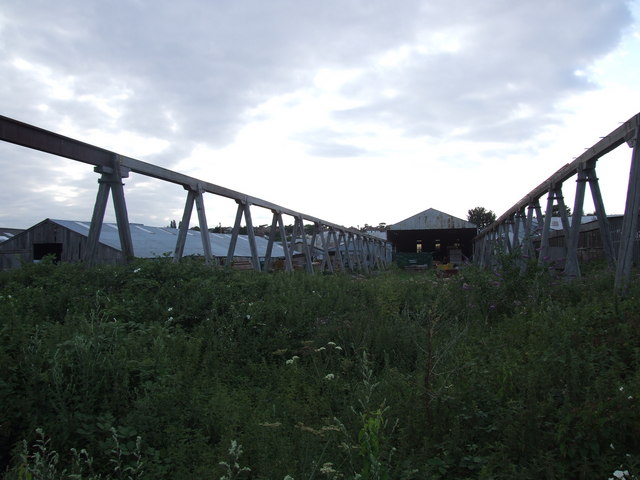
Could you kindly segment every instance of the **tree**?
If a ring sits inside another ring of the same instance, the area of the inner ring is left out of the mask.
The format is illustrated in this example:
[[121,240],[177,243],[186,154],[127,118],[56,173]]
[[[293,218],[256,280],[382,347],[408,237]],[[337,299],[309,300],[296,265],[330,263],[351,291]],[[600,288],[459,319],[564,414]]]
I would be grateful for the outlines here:
[[[560,215],[560,207],[558,204],[554,204],[552,208],[552,217],[559,217]],[[565,208],[566,214],[569,218],[571,215],[571,209],[569,206],[565,205]]]
[[483,207],[475,207],[475,208],[468,210],[467,220],[472,223],[476,224],[476,225],[480,230],[488,226],[496,220],[496,215],[492,210],[487,210]]

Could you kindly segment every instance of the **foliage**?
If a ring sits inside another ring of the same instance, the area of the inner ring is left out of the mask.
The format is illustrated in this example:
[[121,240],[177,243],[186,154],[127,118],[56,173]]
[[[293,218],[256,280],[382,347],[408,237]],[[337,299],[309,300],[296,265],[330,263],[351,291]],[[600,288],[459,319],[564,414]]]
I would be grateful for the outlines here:
[[496,214],[491,210],[487,210],[483,207],[475,207],[475,208],[468,210],[467,220],[470,222],[475,224],[480,230],[488,226],[496,220]]
[[[560,206],[561,205],[555,204],[552,207],[552,216],[554,217],[558,217],[561,215]],[[570,217],[572,213],[571,214],[571,209],[569,206],[565,205],[564,207],[565,213],[568,217]]]
[[126,266],[85,267],[47,262],[0,274],[0,404],[4,405],[0,425],[0,468],[6,478],[297,478],[391,478],[395,479],[444,478],[608,478],[614,475],[637,476],[640,459],[640,286],[634,281],[624,298],[614,295],[611,274],[599,268],[586,269],[583,278],[569,283],[544,266],[504,257],[496,272],[467,268],[451,278],[393,270],[368,277],[347,275],[265,274],[217,269],[198,262],[142,261]]

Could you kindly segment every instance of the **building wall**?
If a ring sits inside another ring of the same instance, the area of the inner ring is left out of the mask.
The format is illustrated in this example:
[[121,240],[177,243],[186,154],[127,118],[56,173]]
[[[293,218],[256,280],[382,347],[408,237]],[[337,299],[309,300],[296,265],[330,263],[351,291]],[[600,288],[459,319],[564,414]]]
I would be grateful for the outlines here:
[[[46,220],[0,244],[0,269],[4,270],[19,267],[24,263],[31,263],[40,259],[47,254],[54,254],[60,262],[78,262],[82,260],[87,247],[87,237],[79,234],[48,220]],[[101,263],[117,263],[123,261],[122,252],[99,243],[98,250],[98,258]]]
[[[579,236],[577,254],[580,262],[604,258],[603,244],[598,222],[591,222],[581,226]],[[550,251],[549,252],[549,259],[553,261],[564,261],[566,254],[566,247],[564,231],[560,230],[551,233],[549,240]],[[610,217],[608,221],[612,239],[612,244],[615,254],[617,255],[620,244],[621,233],[622,229],[623,217]],[[640,230],[636,232],[633,253],[633,263],[640,266]],[[534,240],[534,246],[539,247],[540,243],[540,239]]]
[[388,239],[393,245],[396,252],[409,253],[427,252],[432,253],[433,260],[438,262],[447,261],[449,256],[449,249],[453,248],[461,250],[464,257],[470,258],[473,252],[473,239],[477,234],[477,229],[473,228],[464,228],[460,229],[437,229],[415,230],[387,230]]

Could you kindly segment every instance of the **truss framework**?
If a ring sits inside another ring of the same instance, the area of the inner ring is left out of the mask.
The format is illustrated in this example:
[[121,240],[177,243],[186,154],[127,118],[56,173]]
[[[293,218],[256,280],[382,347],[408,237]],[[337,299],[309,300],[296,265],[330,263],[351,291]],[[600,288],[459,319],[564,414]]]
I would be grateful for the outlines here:
[[[570,277],[577,277],[581,275],[578,257],[578,242],[586,187],[588,183],[593,200],[605,257],[610,267],[615,270],[615,287],[623,291],[629,283],[633,256],[633,248],[637,230],[640,205],[640,113],[631,118],[598,142],[569,164],[565,165],[499,217],[496,221],[478,234],[474,241],[474,261],[482,267],[494,267],[498,253],[520,251],[523,259],[535,258],[542,264],[548,256],[550,229],[553,207],[558,205],[566,243],[566,257],[564,274]],[[615,251],[596,172],[596,165],[598,160],[624,143],[633,149],[625,209],[619,249]],[[570,223],[566,211],[562,190],[564,182],[575,176],[576,180],[575,200]],[[539,201],[546,193],[547,199],[544,216]],[[540,248],[536,251],[533,247],[533,237],[540,237]]]
[[[206,263],[217,261],[212,254],[203,195],[207,193],[234,200],[238,206],[225,265],[232,265],[242,220],[244,218],[250,246],[252,268],[258,271],[271,268],[274,237],[281,236],[284,253],[284,271],[294,271],[294,257],[299,249],[302,255],[304,269],[308,272],[346,270],[367,272],[374,269],[382,269],[387,266],[386,241],[382,239],[280,206],[276,204],[129,157],[0,115],[0,140],[92,165],[96,173],[100,174],[98,190],[90,227],[85,261],[90,264],[97,261],[97,247],[109,196],[112,195],[122,251],[126,259],[134,258],[134,248],[131,236],[125,197],[123,180],[132,172],[182,186],[187,191],[187,195],[173,257],[176,262],[182,258],[189,224],[195,203]],[[263,264],[258,255],[252,220],[251,207],[263,208],[271,211],[273,215],[266,256]],[[294,232],[290,241],[286,241],[284,215],[294,218]],[[305,231],[305,222],[313,226],[313,234],[310,240]]]

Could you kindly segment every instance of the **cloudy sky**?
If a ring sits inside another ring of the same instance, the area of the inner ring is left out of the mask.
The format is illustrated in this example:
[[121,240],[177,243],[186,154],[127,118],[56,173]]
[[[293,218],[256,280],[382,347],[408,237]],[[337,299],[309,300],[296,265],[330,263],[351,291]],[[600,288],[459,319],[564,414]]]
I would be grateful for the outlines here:
[[[396,222],[431,207],[465,219],[469,208],[483,206],[499,215],[550,175],[640,110],[640,0],[401,0],[179,0],[64,0],[3,1],[0,7],[0,114],[347,226]],[[0,226],[24,228],[46,218],[90,220],[99,178],[89,166],[1,142],[0,147]],[[133,174],[125,183],[130,220],[160,227],[181,216],[186,193],[179,187]],[[623,213],[631,150],[625,145],[598,161],[598,169],[608,213]],[[233,224],[235,203],[208,195],[206,201],[209,226]],[[254,224],[270,222],[270,212],[253,208]],[[574,181],[565,184],[566,200],[571,204]]]

